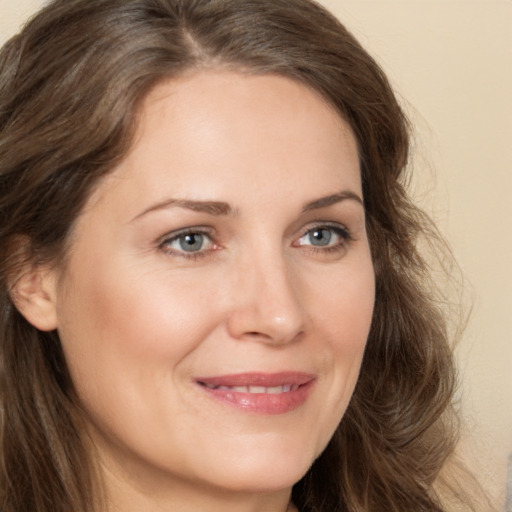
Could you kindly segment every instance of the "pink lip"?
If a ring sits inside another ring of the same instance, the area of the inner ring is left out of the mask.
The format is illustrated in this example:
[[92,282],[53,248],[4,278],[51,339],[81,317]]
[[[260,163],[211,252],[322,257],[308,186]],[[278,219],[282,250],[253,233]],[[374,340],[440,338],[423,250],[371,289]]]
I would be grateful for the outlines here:
[[[199,378],[195,380],[210,397],[237,408],[250,412],[262,414],[282,414],[293,410],[301,406],[307,399],[316,380],[315,375],[301,372],[262,373],[254,372],[229,375]],[[243,387],[250,387],[248,386],[271,388],[282,386],[286,387],[284,391],[275,393],[257,392],[249,392],[224,388]]]

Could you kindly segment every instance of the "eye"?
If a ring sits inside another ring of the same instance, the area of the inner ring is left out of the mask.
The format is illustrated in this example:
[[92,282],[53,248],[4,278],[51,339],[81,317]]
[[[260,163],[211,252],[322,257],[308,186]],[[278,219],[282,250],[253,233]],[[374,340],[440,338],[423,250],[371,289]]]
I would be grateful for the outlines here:
[[177,254],[181,256],[197,256],[202,255],[215,248],[215,245],[211,237],[208,233],[197,230],[188,230],[167,237],[160,242],[160,247],[167,252]]
[[[321,247],[330,245],[333,239],[336,238],[336,234],[333,231],[333,229],[323,228],[314,228],[316,229],[309,230],[303,238],[310,242],[310,245],[317,246]],[[304,239],[303,246],[305,241]]]
[[340,226],[321,225],[309,229],[292,245],[297,246],[310,246],[315,249],[328,251],[338,249],[344,247],[346,241],[350,239],[350,234],[346,229]]

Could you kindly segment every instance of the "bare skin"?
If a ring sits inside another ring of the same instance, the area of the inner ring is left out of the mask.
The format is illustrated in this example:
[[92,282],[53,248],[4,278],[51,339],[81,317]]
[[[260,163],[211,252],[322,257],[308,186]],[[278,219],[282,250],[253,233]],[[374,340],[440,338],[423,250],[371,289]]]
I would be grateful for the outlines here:
[[366,231],[357,145],[351,129],[323,99],[302,85],[279,76],[251,76],[225,71],[204,71],[157,85],[145,100],[136,142],[124,161],[105,179],[88,201],[76,225],[66,267],[42,275],[41,280],[48,302],[43,316],[26,307],[23,314],[42,329],[58,328],[70,373],[89,421],[89,428],[104,471],[109,512],[226,512],[298,512],[290,501],[291,489],[324,449],[345,411],[357,380],[373,312],[374,274]]

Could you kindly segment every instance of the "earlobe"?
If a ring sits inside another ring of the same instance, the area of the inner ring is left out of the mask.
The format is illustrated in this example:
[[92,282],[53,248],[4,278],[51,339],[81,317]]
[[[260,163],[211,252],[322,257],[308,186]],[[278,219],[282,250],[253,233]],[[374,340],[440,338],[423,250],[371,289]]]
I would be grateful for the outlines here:
[[37,268],[32,267],[24,271],[16,280],[13,284],[10,292],[11,298],[19,312],[23,315],[28,322],[41,331],[50,331],[57,328],[56,300],[56,280],[53,272],[48,269]]

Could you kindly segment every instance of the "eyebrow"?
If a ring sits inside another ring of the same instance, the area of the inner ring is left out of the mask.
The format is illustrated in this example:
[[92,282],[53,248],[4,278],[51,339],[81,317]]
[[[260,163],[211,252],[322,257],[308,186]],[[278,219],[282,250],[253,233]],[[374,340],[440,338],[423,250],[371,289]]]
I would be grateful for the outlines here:
[[364,206],[362,198],[357,194],[349,190],[345,190],[338,193],[322,197],[318,199],[312,201],[305,204],[303,208],[303,212],[306,212],[323,208],[325,208],[343,201],[346,200],[353,200]]
[[146,209],[134,217],[132,220],[133,221],[151,212],[170,208],[177,207],[186,209],[201,213],[205,213],[214,216],[229,215],[234,213],[234,209],[226,202],[214,201],[202,201],[171,198],[158,203]]
[[[133,218],[132,222],[145,215],[151,212],[176,207],[182,208],[197,212],[215,216],[223,216],[236,214],[236,210],[226,202],[216,201],[204,201],[170,198],[151,206],[140,213]],[[364,206],[363,201],[360,196],[351,191],[345,190],[344,191],[319,198],[305,204],[302,209],[303,213],[318,209],[325,208],[345,200],[354,200]]]

